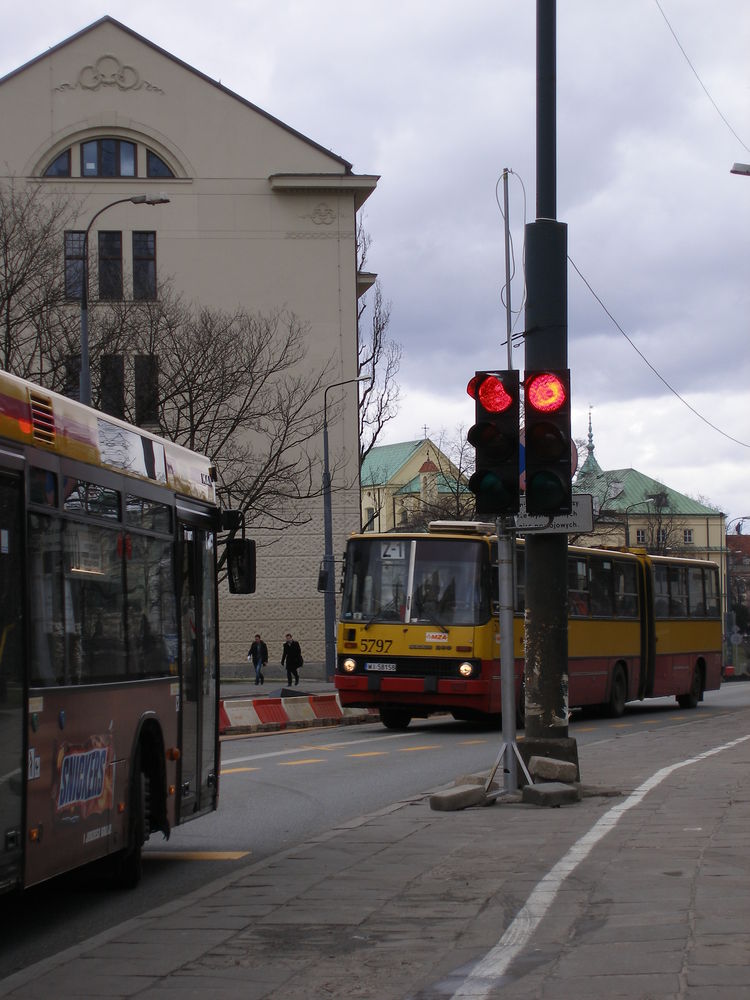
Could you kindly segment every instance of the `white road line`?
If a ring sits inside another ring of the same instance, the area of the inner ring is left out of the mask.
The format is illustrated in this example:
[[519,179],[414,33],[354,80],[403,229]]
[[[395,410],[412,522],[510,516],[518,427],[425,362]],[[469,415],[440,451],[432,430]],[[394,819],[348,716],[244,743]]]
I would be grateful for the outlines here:
[[614,806],[598,820],[596,824],[573,845],[563,857],[536,886],[519,912],[496,945],[476,965],[451,997],[477,1000],[487,997],[513,961],[526,946],[530,938],[549,909],[558,891],[566,879],[589,854],[599,841],[614,828],[624,814],[642,801],[645,796],[675,771],[732,748],[750,739],[750,734],[661,769],[640,785],[628,798]]

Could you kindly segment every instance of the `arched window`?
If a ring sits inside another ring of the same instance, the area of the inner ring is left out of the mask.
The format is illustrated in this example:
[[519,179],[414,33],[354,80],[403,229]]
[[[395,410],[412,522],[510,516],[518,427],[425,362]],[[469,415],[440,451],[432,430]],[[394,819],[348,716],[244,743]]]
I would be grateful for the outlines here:
[[73,145],[57,155],[44,171],[43,177],[72,177],[72,163],[80,164],[80,176],[87,178],[139,177],[156,178],[171,178],[175,176],[174,172],[162,157],[147,147],[140,146],[133,141],[114,137],[98,137]]

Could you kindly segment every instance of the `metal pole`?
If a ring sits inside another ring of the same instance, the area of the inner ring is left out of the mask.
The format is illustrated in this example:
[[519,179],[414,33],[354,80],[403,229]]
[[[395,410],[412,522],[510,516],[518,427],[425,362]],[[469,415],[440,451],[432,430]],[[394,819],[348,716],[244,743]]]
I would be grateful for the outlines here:
[[516,732],[516,705],[515,682],[513,576],[513,536],[504,529],[503,519],[498,519],[499,618],[500,636],[501,686],[502,720],[502,738],[505,749],[505,793],[515,792],[518,788],[515,750]]
[[512,359],[512,346],[511,342],[512,324],[511,312],[510,259],[509,217],[508,196],[508,169],[504,168],[503,177],[504,212],[505,225],[504,230],[505,255],[506,313],[507,359],[507,366],[509,370],[513,368]]
[[329,390],[346,385],[370,380],[370,376],[358,376],[357,378],[345,380],[327,386],[324,391],[323,430],[323,477],[322,482],[324,514],[324,554],[323,567],[325,576],[324,607],[325,674],[328,681],[334,679],[336,654],[334,631],[335,627],[335,565],[333,553],[332,529],[331,482],[329,463],[329,451],[327,409],[327,395]]

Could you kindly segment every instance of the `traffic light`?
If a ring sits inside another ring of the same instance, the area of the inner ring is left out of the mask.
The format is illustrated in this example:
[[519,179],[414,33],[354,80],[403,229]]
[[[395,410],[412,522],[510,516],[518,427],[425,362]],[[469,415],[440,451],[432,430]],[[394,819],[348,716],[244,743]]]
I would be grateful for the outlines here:
[[552,516],[570,513],[572,509],[570,405],[570,371],[565,369],[526,372],[524,382],[525,404],[525,483],[526,511],[530,514]]
[[476,495],[476,514],[497,516],[519,513],[519,421],[520,405],[519,376],[516,370],[498,372],[477,372],[467,386],[467,391],[475,400],[476,422],[468,432],[467,441],[476,449],[475,470],[469,481],[469,489]]

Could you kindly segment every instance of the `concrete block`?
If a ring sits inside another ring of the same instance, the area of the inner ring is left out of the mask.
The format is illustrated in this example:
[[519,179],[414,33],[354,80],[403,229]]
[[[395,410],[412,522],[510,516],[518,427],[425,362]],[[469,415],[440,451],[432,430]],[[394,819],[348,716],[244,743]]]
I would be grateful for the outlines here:
[[524,803],[553,807],[576,802],[580,800],[580,787],[557,782],[544,782],[536,785],[525,785],[522,790],[522,799]]
[[[485,785],[487,780],[488,774],[465,774],[456,778],[454,782],[454,786],[465,785]],[[497,778],[493,778],[490,789],[500,789],[500,784]],[[502,777],[502,770],[499,772]]]
[[437,792],[430,796],[430,808],[436,811],[455,811],[484,804],[486,798],[483,785],[467,784],[453,787],[449,789]]
[[566,783],[575,782],[577,778],[577,768],[574,762],[535,755],[529,759],[528,767],[532,777],[541,779],[545,781],[557,781]]

